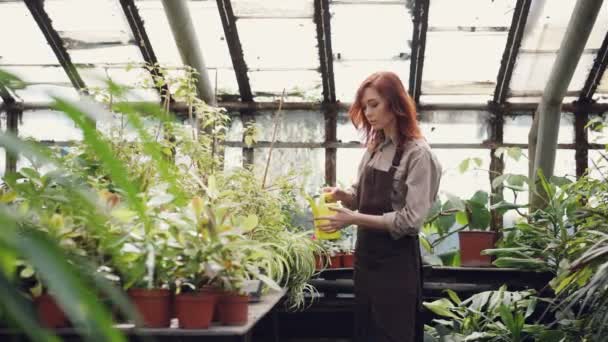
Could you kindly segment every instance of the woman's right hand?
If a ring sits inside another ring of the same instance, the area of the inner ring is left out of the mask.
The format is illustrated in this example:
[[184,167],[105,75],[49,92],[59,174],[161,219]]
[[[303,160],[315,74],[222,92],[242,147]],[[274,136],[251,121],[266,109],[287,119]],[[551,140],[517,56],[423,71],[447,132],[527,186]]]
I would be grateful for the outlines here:
[[351,196],[349,193],[337,187],[325,187],[321,189],[323,190],[322,191],[325,196],[326,200],[327,203],[340,201],[344,202],[348,202]]

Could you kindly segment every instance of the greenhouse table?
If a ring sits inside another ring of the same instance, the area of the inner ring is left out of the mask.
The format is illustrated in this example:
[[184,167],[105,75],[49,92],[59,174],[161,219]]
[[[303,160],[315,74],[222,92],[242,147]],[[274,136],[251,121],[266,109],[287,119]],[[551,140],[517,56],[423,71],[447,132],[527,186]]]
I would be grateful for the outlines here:
[[[286,290],[280,291],[272,291],[262,297],[260,302],[249,303],[248,320],[247,325],[239,326],[225,326],[213,325],[208,329],[178,329],[176,326],[176,320],[173,320],[171,328],[137,328],[132,324],[119,324],[115,326],[130,338],[129,340],[139,341],[140,340],[145,341],[147,337],[152,337],[154,341],[251,341],[253,329],[260,319],[267,315],[285,294]],[[70,340],[74,337],[78,340],[76,329],[70,328],[56,329],[57,334]],[[14,336],[21,333],[11,330],[0,330],[0,340],[4,341],[4,337]],[[275,326],[275,341],[278,341],[278,327]],[[278,323],[275,318],[274,323]]]

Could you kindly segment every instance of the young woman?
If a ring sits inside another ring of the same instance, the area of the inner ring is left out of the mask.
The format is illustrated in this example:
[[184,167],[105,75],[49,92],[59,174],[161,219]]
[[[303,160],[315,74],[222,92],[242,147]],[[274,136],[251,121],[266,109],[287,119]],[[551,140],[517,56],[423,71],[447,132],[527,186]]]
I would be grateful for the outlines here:
[[335,208],[336,215],[321,218],[329,221],[320,228],[327,232],[333,232],[351,224],[358,225],[354,276],[355,298],[355,341],[400,342],[423,340],[416,326],[416,318],[421,299],[421,265],[418,232],[437,195],[441,174],[441,167],[421,133],[417,123],[415,105],[396,74],[389,72],[379,72],[371,75],[361,84],[349,112],[353,124],[365,134],[366,150],[359,165],[357,182],[348,190],[332,187],[324,188],[335,200],[340,201],[347,208]]

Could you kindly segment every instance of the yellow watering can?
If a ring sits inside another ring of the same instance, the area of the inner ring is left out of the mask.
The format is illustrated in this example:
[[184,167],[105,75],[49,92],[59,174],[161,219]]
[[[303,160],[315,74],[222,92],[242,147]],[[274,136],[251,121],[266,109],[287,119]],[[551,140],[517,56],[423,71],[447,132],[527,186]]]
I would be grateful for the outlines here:
[[[317,199],[317,201],[310,197],[306,197],[311,207],[314,218],[325,216],[332,216],[336,214],[336,212],[329,209],[326,202],[326,198],[330,198],[327,193],[322,193]],[[318,226],[325,224],[329,221],[326,220],[314,220],[314,232],[317,239],[324,240],[329,240],[340,239],[341,233],[339,230],[332,233],[328,233],[323,231],[318,228]]]

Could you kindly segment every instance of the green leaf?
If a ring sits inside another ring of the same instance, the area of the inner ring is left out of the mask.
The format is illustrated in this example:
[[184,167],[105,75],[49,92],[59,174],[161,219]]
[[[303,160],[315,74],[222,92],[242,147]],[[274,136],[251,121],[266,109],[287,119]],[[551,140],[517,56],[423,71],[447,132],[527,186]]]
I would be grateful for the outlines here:
[[453,208],[458,210],[460,211],[464,211],[466,210],[466,206],[463,200],[456,196],[455,196],[448,193],[445,195],[448,197],[448,201],[444,207],[444,209],[449,209]]
[[469,201],[475,203],[476,203],[482,206],[486,206],[488,202],[488,198],[489,196],[487,192],[483,191],[480,190],[475,193]]
[[461,304],[462,301],[461,300],[455,291],[454,291],[450,289],[447,289],[443,291],[446,292],[451,300],[457,305]]
[[243,231],[244,232],[248,232],[252,230],[257,227],[259,221],[258,216],[254,214],[251,214],[244,218],[242,222],[241,220],[240,227]]
[[245,144],[247,147],[251,147],[253,144],[254,140],[252,136],[250,135],[246,135],[244,139]]
[[517,161],[522,157],[522,151],[520,147],[508,147],[507,150],[507,155],[513,159]]
[[471,205],[471,217],[470,228],[475,229],[485,229],[489,226],[491,219],[491,215],[489,210],[484,207],[477,205]]
[[528,181],[528,177],[521,175],[513,174],[509,174],[508,176],[507,183],[510,185],[518,187],[523,187]]
[[464,159],[459,165],[459,171],[460,173],[464,173],[469,169],[470,159],[471,158],[466,158],[468,159]]
[[455,319],[459,319],[461,318],[451,311],[449,310],[454,308],[454,304],[449,300],[445,298],[444,298],[431,302],[424,302],[423,305],[428,309],[439,316],[448,317]]
[[464,226],[465,225],[469,223],[468,218],[466,212],[460,211],[456,213],[455,218],[457,223]]

